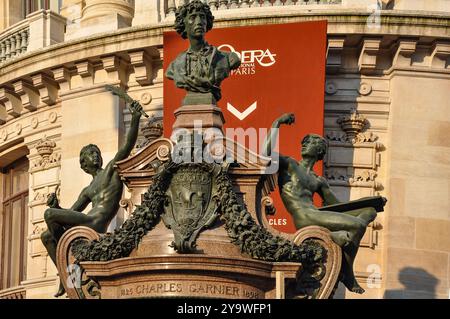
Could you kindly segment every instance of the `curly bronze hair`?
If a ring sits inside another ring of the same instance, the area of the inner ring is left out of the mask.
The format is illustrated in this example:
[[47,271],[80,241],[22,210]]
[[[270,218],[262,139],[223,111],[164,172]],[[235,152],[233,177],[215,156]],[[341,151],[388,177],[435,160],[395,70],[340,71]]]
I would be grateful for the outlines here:
[[93,144],[90,144],[83,147],[80,152],[80,164],[84,161],[84,157],[87,153],[94,154],[95,154],[94,161],[95,164],[98,165],[99,168],[102,168],[103,164],[103,160],[101,154],[101,152],[97,145]]
[[176,31],[180,34],[183,39],[186,39],[187,37],[184,20],[187,15],[195,11],[203,11],[206,15],[207,22],[206,31],[207,32],[212,29],[213,25],[214,17],[211,12],[209,5],[204,3],[199,0],[195,0],[179,7],[176,12],[175,26],[174,27]]
[[328,142],[326,139],[319,135],[315,134],[307,134],[303,139],[301,143],[303,145],[302,146],[314,139],[316,139],[320,140],[321,144],[318,155],[318,160],[322,160],[324,157],[327,151],[328,146]]

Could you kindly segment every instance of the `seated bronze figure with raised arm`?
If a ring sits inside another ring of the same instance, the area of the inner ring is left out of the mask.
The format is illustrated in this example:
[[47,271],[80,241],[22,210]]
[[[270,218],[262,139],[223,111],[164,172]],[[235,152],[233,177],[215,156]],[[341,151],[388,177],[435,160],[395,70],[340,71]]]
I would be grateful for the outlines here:
[[[108,226],[111,221],[116,215],[119,208],[119,203],[122,196],[123,184],[115,167],[115,163],[128,157],[132,150],[137,139],[139,126],[139,120],[142,114],[142,106],[135,100],[130,107],[132,117],[129,131],[126,137],[126,142],[118,151],[114,158],[108,163],[104,169],[101,167],[103,162],[100,150],[96,145],[90,144],[82,148],[80,155],[80,163],[81,169],[93,177],[92,182],[85,188],[81,192],[77,200],[70,209],[64,209],[60,207],[55,194],[51,194],[47,202],[49,208],[45,212],[44,216],[48,229],[42,233],[41,239],[48,252],[49,256],[56,265],[56,251],[58,242],[66,230],[76,226],[86,226],[91,228],[100,233],[106,232]],[[61,282],[59,289],[55,296],[56,297],[63,295],[65,290]],[[92,209],[86,214],[82,212],[90,203],[92,203]]]
[[[362,238],[368,225],[377,217],[377,211],[381,211],[386,200],[381,197],[367,198],[356,203],[352,202],[340,205],[333,205],[339,202],[324,177],[318,175],[312,170],[317,161],[322,160],[327,150],[327,141],[319,135],[309,134],[303,138],[301,151],[302,159],[298,161],[288,156],[279,155],[278,186],[283,203],[288,212],[292,215],[297,229],[314,225],[324,227],[331,231],[331,236],[334,242],[342,247],[343,257],[341,276],[341,281],[350,291],[361,294],[365,291],[358,283],[354,275],[353,264]],[[274,142],[278,134],[279,127],[284,124],[289,125],[294,124],[295,118],[293,114],[284,114],[273,122],[272,128],[265,141],[264,148],[265,155],[272,156]],[[322,198],[325,205],[342,206],[348,205],[348,210],[336,209],[340,212],[316,208],[313,203],[313,193],[318,193]],[[363,207],[365,203],[368,207]]]

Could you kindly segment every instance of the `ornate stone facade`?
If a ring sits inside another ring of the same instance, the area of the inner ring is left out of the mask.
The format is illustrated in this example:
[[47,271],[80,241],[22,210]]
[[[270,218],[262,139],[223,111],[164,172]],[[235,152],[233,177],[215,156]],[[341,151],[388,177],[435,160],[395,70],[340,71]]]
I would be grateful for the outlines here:
[[[363,239],[356,263],[357,276],[366,290],[365,298],[415,297],[447,298],[450,285],[450,232],[449,201],[450,145],[447,138],[450,133],[449,110],[450,58],[450,3],[444,0],[417,0],[263,1],[208,1],[215,10],[216,27],[225,27],[328,19],[327,75],[325,93],[325,134],[330,146],[325,163],[326,176],[338,195],[345,200],[379,194],[389,199],[385,212],[378,217]],[[106,162],[115,154],[131,118],[122,101],[105,91],[104,84],[119,85],[142,104],[147,114],[162,118],[163,32],[171,30],[178,0],[143,1],[93,1],[63,0],[61,9],[41,10],[22,17],[19,1],[1,0],[0,15],[8,17],[0,25],[0,164],[2,168],[21,157],[27,157],[30,163],[29,180],[28,242],[25,278],[19,286],[0,291],[0,297],[49,298],[56,289],[56,271],[40,241],[40,234],[45,228],[43,217],[47,195],[57,189],[61,192],[61,207],[71,206],[82,187],[91,181],[81,173],[78,161],[79,151],[84,144],[98,143]],[[139,199],[126,192],[120,213],[114,226],[122,223]],[[140,141],[143,146],[157,133],[158,125],[143,131]],[[338,289],[336,297],[357,297]]]

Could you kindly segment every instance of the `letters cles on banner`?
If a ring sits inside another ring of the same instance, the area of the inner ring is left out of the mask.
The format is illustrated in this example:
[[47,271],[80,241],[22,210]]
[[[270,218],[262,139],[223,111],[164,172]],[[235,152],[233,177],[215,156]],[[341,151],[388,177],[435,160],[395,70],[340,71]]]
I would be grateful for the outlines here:
[[[217,105],[222,109],[225,120],[224,130],[231,128],[254,129],[265,136],[258,136],[258,150],[251,149],[261,154],[264,138],[273,121],[284,113],[291,112],[295,114],[296,120],[292,126],[283,125],[280,129],[279,146],[280,153],[299,160],[301,156],[301,139],[310,132],[323,135],[324,113],[324,96],[327,31],[327,21],[309,22],[228,28],[215,28],[206,34],[206,41],[224,51],[234,51],[240,56],[242,64],[239,69],[232,71],[232,75],[222,83],[222,98]],[[170,137],[171,129],[175,119],[173,113],[180,106],[186,91],[177,88],[172,81],[164,77],[164,130],[166,137]],[[189,43],[174,32],[164,32],[164,73],[170,63],[183,51],[188,49]],[[277,189],[272,194],[277,213],[268,220],[276,229],[286,232],[296,232],[291,216],[284,208]],[[322,174],[322,166],[320,162],[315,168],[316,173]],[[244,143],[248,147],[248,138]],[[318,204],[317,197],[314,202]]]

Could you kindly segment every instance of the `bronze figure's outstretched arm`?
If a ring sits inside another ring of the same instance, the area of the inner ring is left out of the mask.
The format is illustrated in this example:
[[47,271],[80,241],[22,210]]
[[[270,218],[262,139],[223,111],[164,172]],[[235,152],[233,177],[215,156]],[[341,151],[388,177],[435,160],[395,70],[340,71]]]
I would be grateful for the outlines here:
[[273,149],[275,146],[277,137],[278,137],[279,132],[279,127],[283,124],[292,125],[295,121],[295,115],[292,113],[285,113],[274,121],[270,130],[269,134],[267,134],[263,147],[263,155],[266,156],[270,157],[272,154]]
[[124,144],[118,151],[116,155],[113,160],[113,162],[119,161],[128,157],[132,150],[136,142],[138,134],[139,128],[139,124],[140,118],[142,114],[142,107],[139,102],[134,100],[129,107],[132,117],[129,131],[126,137],[126,140]]

